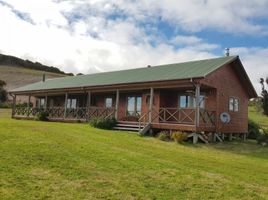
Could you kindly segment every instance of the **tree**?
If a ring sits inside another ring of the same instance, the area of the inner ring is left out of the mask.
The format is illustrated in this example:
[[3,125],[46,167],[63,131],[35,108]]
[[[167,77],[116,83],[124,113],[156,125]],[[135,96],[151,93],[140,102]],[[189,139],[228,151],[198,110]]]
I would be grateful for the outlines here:
[[265,85],[264,85],[266,81],[267,86],[268,84],[268,76],[265,81],[263,78],[260,79],[260,83],[262,87],[262,94],[261,92],[262,98],[262,102],[263,112],[267,117],[268,115],[268,92],[265,88]]
[[6,82],[1,80],[0,81],[0,104],[6,101],[7,99],[7,92],[4,88],[4,87],[6,84]]

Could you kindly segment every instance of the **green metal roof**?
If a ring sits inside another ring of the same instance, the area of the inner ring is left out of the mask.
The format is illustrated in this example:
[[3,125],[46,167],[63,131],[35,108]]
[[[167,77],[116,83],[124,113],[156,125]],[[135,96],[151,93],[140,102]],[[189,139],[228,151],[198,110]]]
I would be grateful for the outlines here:
[[125,70],[92,74],[51,79],[49,79],[44,82],[39,82],[21,87],[13,90],[10,92],[23,92],[39,90],[59,89],[64,88],[73,88],[91,86],[97,86],[118,84],[135,83],[148,82],[170,80],[175,80],[186,79],[191,78],[204,77],[213,71],[226,64],[238,58],[238,56],[230,56],[228,57],[224,57],[202,60],[179,63],[164,65],[155,66],[140,68]]

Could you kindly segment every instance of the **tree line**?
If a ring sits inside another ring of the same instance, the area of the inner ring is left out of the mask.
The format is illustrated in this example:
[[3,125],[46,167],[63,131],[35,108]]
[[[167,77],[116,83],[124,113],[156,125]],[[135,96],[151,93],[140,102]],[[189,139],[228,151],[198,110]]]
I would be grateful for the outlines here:
[[29,69],[38,70],[55,73],[68,75],[73,76],[73,74],[71,73],[66,73],[57,68],[58,67],[48,66],[44,65],[38,62],[33,62],[29,60],[25,60],[18,58],[17,57],[8,55],[0,54],[0,65],[4,65],[11,66],[20,67]]

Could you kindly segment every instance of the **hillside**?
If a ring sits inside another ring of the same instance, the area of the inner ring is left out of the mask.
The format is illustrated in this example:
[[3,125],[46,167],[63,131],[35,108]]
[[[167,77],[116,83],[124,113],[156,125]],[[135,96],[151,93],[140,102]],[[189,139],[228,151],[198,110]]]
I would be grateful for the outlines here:
[[21,68],[36,70],[47,72],[56,73],[58,74],[73,75],[72,73],[66,73],[55,67],[51,66],[44,65],[38,62],[33,62],[29,60],[25,60],[17,57],[8,55],[0,54],[0,66],[18,67]]
[[[16,88],[29,84],[41,81],[44,73],[45,75],[46,73],[46,79],[50,79],[55,78],[71,75],[73,75],[74,74],[64,72],[55,67],[49,66],[44,65],[38,62],[33,62],[28,60],[24,60],[13,56],[11,56],[0,54],[0,80],[2,80],[6,82],[7,83],[6,87],[7,91]],[[25,97],[20,97],[17,101],[22,102],[26,100]]]
[[254,106],[249,106],[249,119],[251,119],[261,126],[264,127],[268,128],[268,117],[264,115],[257,111],[256,107]]
[[36,82],[41,81],[44,73],[46,74],[46,78],[55,78],[59,77],[66,76],[65,74],[54,73],[37,70],[34,70],[20,67],[8,66],[0,66],[0,80],[4,80],[7,84],[7,87],[6,87],[8,91],[15,88],[19,87]]
[[255,141],[237,142],[237,141],[207,145],[177,144],[173,142],[164,142],[152,137],[141,137],[131,132],[108,131],[91,128],[88,124],[76,124],[44,122],[10,119],[10,113],[0,109],[0,136],[1,140],[0,151],[0,196],[4,199],[131,199],[237,199],[245,200],[252,199],[268,199],[268,148],[257,145]]

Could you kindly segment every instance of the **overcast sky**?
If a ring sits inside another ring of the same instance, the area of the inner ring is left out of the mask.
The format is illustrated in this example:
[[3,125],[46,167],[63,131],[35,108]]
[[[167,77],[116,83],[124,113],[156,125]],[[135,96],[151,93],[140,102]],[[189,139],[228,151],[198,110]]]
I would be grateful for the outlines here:
[[216,57],[223,56],[225,47],[231,47],[231,55],[239,55],[257,91],[260,92],[259,78],[268,76],[268,0],[223,0],[219,1],[209,0],[97,0],[0,0],[0,53],[12,55],[58,67],[67,72],[80,73],[90,73],[140,67]]

